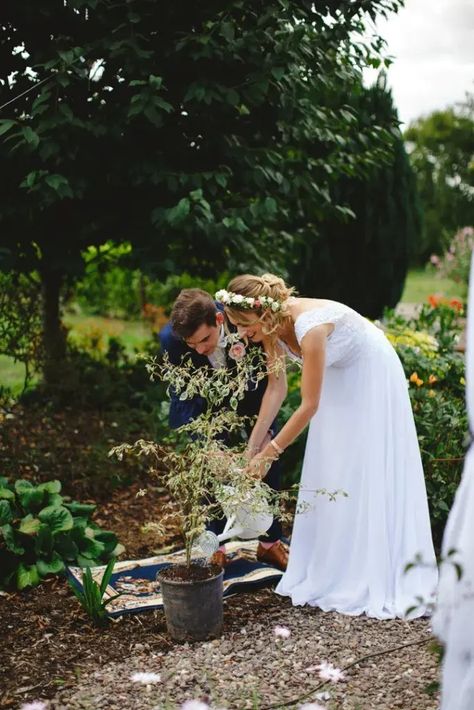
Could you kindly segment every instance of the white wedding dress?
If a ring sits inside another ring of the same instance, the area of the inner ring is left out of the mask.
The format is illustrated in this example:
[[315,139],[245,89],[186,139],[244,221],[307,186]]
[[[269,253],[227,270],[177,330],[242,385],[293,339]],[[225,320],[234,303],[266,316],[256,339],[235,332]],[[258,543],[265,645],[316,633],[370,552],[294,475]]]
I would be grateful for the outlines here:
[[[442,558],[438,601],[433,618],[433,630],[445,645],[442,673],[442,687],[441,710],[473,710],[474,706],[474,447],[472,443],[466,455],[462,479],[449,515],[443,539]],[[469,294],[467,336],[466,381],[467,409],[471,433],[474,425],[474,257],[471,261],[471,272]],[[459,565],[462,575],[458,578],[455,563]]]
[[[418,605],[411,617],[424,615],[437,585],[437,570],[432,540],[424,477],[406,378],[397,354],[381,330],[347,306],[327,300],[323,305],[301,314],[295,321],[296,336],[300,344],[306,333],[321,324],[334,324],[334,330],[327,338],[325,371],[319,408],[309,425],[297,508],[306,507],[308,511],[296,513],[290,548],[288,568],[276,589],[277,593],[291,597],[294,605],[308,604],[322,609],[353,615],[365,614],[380,619],[404,617],[408,608]],[[348,496],[339,495],[332,501],[326,494],[315,494],[316,489],[343,490]],[[418,555],[424,562],[405,573],[406,564],[414,561]]]

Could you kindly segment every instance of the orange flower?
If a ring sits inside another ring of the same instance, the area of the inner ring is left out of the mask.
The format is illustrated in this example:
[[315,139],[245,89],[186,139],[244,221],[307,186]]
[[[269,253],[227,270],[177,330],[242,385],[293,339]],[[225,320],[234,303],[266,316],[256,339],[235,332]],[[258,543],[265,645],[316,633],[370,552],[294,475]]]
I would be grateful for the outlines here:
[[428,379],[428,383],[431,385],[438,381],[438,379],[435,375],[431,374],[430,375]]
[[419,379],[417,372],[413,372],[410,377],[409,380],[410,382],[416,384],[419,388],[422,384],[423,386],[423,381],[420,377]]
[[437,307],[439,305],[440,301],[440,297],[434,294],[432,294],[428,296],[428,300],[429,304],[433,307]]
[[436,396],[436,395],[435,391],[431,389],[432,390],[428,390],[428,396],[431,398]]
[[463,303],[458,299],[454,298],[449,301],[449,305],[453,308],[458,312],[461,312],[463,309]]

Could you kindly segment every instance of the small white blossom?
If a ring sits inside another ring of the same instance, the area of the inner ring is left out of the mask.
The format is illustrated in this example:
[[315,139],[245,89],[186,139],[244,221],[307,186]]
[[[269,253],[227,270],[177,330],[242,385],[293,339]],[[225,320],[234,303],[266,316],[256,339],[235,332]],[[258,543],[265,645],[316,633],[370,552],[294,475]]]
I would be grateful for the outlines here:
[[340,669],[325,661],[314,667],[319,671],[319,677],[323,680],[333,682],[338,682],[345,679],[345,673]]
[[318,703],[306,703],[302,705],[300,705],[298,710],[325,710],[324,706],[323,706]]
[[181,710],[206,710],[210,707],[208,704],[199,700],[189,700],[184,702],[181,706]]
[[161,682],[161,677],[159,674],[152,672],[135,672],[130,677],[132,681],[144,684],[149,685]]
[[103,59],[99,59],[94,61],[90,68],[89,75],[89,79],[96,82],[100,80],[104,72],[105,68],[105,63]]
[[245,299],[245,298],[243,295],[239,294],[235,294],[232,299],[234,303],[239,304],[243,303]]
[[32,702],[23,704],[20,706],[20,710],[46,710],[48,704],[43,701],[34,701]]
[[142,497],[146,495],[147,493],[147,489],[142,489],[142,488],[138,490],[136,494],[136,497]]
[[286,639],[290,637],[291,633],[291,632],[287,627],[278,625],[274,627],[274,635],[278,638]]

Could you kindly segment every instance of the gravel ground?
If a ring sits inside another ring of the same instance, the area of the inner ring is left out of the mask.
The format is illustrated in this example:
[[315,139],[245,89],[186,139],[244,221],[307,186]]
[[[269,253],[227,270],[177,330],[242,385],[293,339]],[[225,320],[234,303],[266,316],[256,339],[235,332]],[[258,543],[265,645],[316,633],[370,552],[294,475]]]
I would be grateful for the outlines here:
[[[309,608],[293,608],[287,600],[278,598],[268,589],[251,596],[260,598],[263,612],[249,620],[246,608],[246,595],[227,600],[226,607],[236,621],[228,627],[221,639],[202,643],[174,645],[166,652],[153,652],[144,644],[137,644],[125,660],[104,665],[91,674],[79,677],[77,684],[58,693],[51,703],[53,710],[84,710],[103,708],[110,710],[174,710],[187,700],[201,700],[214,708],[263,710],[269,707],[289,706],[298,708],[306,702],[317,702],[327,710],[395,710],[435,710],[438,706],[437,695],[427,693],[427,687],[438,680],[437,660],[429,645],[430,636],[429,621],[425,619],[408,622],[399,620],[381,621],[359,617],[350,617]],[[352,664],[342,682],[323,684],[314,666],[325,660],[343,669]],[[131,681],[131,675],[136,672],[160,674],[148,684]],[[407,644],[414,644],[387,654],[361,660],[363,657]],[[274,630],[279,625],[290,630],[289,638],[277,638]],[[242,613],[242,626],[239,625],[239,609]]]

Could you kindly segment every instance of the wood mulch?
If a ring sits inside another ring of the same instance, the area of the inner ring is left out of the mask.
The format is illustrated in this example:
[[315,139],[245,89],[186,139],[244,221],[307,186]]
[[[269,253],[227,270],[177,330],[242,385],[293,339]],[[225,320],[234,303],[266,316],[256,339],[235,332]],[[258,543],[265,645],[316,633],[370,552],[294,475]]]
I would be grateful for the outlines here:
[[[203,699],[216,708],[262,708],[285,702],[294,707],[315,699],[328,710],[394,710],[434,710],[439,705],[435,688],[439,673],[437,659],[425,642],[430,639],[429,621],[382,621],[325,614],[316,609],[293,608],[290,602],[267,590],[235,596],[225,602],[223,639],[205,644],[175,644],[167,636],[164,616],[161,611],[122,616],[99,629],[91,624],[63,578],[53,578],[34,589],[0,595],[0,708],[19,708],[23,702],[46,699],[54,710],[101,708],[174,710],[186,699]],[[41,409],[16,407],[0,423],[0,453],[3,463],[2,475],[40,480],[62,479],[65,492],[82,501],[99,500],[94,518],[98,524],[117,533],[126,550],[126,559],[143,558],[157,553],[156,543],[141,527],[158,516],[165,496],[157,485],[150,487],[146,496],[136,496],[139,489],[148,485],[143,468],[130,469],[126,475],[135,481],[110,490],[115,474],[107,457],[107,448],[125,439],[111,420],[98,413],[49,413]],[[322,696],[315,693],[320,681],[310,668],[324,659],[343,666],[355,661],[344,683],[320,689]],[[150,690],[130,682],[130,674],[136,671],[161,672],[164,684]],[[281,624],[291,629],[291,638],[277,642],[273,628]],[[356,663],[360,658],[392,648],[394,652]],[[173,533],[166,543],[177,547],[178,537]]]

